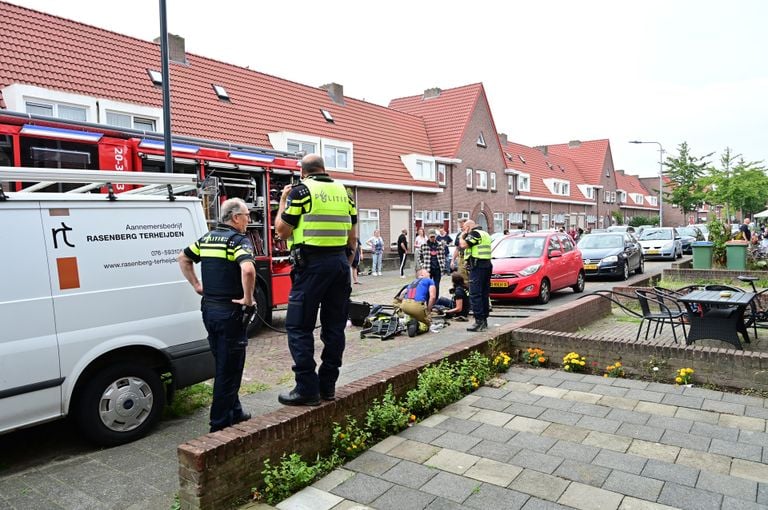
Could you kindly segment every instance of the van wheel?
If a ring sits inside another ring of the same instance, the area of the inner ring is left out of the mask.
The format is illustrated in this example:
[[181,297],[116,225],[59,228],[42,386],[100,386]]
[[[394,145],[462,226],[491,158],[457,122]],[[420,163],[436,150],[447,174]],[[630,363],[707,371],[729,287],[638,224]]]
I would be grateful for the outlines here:
[[159,373],[141,364],[132,362],[124,362],[108,366],[90,377],[76,401],[75,416],[86,438],[102,445],[111,446],[126,443],[144,436],[159,420],[165,403],[165,395]]
[[271,324],[272,320],[272,308],[268,306],[266,294],[261,286],[257,285],[254,292],[254,299],[256,308],[256,312],[246,330],[248,338],[252,337],[258,334],[264,326],[264,323]]

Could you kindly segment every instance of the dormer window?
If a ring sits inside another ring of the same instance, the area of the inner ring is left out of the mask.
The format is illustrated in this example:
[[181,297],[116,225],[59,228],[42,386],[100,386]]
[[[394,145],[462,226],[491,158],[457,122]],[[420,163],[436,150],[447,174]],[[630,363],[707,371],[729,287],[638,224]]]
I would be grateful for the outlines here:
[[477,146],[484,148],[488,147],[487,146],[487,144],[484,138],[484,136],[482,132],[481,132],[477,140]]
[[519,174],[517,177],[517,186],[519,191],[524,192],[530,192],[530,176],[527,174]]

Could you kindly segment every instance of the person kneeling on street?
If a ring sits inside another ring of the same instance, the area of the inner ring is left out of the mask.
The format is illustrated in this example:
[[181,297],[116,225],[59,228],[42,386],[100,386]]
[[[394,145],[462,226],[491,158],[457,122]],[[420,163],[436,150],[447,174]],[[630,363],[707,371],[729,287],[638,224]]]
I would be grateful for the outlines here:
[[407,330],[409,337],[413,337],[420,333],[428,331],[431,323],[430,311],[434,305],[437,298],[437,292],[435,283],[429,276],[427,269],[420,269],[417,273],[417,278],[405,287],[400,306],[401,310],[411,318],[407,325]]
[[444,297],[439,297],[436,302],[436,306],[442,308],[445,319],[454,319],[461,322],[467,321],[469,313],[469,302],[468,289],[465,281],[462,275],[457,272],[452,272],[451,276],[453,287],[448,291],[452,294],[452,298]]

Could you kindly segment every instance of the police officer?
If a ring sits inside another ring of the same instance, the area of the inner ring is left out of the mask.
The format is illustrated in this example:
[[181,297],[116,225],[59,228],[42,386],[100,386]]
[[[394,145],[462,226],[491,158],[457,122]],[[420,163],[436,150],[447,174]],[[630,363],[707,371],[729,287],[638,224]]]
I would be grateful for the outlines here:
[[[285,405],[319,405],[320,399],[333,401],[345,344],[345,332],[351,288],[350,265],[357,243],[357,236],[352,226],[358,221],[355,205],[342,184],[335,181],[325,173],[323,158],[315,153],[301,159],[302,184],[284,187],[275,224],[276,232],[283,239],[288,239],[293,260],[292,284],[286,317],[289,349],[294,362],[295,388],[289,392],[280,394],[277,401]],[[321,329],[320,338],[324,345],[321,357],[322,362],[317,372],[314,357],[314,330],[319,307]]]
[[[222,204],[220,222],[214,229],[186,248],[179,254],[178,260],[182,273],[198,294],[203,296],[201,308],[203,321],[207,331],[210,348],[215,360],[216,368],[210,417],[210,431],[213,432],[251,418],[250,414],[243,411],[238,395],[244,366],[247,342],[244,307],[252,307],[256,271],[252,244],[245,235],[249,219],[249,212],[245,203],[240,198],[231,198]],[[201,262],[202,285],[195,274],[194,265]]]
[[489,303],[490,283],[492,270],[491,257],[491,237],[471,220],[467,220],[464,225],[464,233],[461,237],[461,246],[465,248],[465,258],[468,258],[470,269],[469,273],[470,279],[470,300],[476,324],[466,330],[471,331],[482,331],[487,329],[487,318],[489,314]]

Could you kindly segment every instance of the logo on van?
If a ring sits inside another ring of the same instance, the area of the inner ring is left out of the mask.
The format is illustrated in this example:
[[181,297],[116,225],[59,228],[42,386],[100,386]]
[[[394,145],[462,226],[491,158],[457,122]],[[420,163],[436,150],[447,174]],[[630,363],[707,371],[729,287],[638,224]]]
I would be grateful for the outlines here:
[[58,238],[60,233],[64,243],[68,246],[73,248],[76,246],[69,242],[67,237],[67,233],[73,230],[72,228],[67,226],[64,222],[61,222],[62,228],[56,229],[52,229],[53,240],[55,249],[58,249]]

